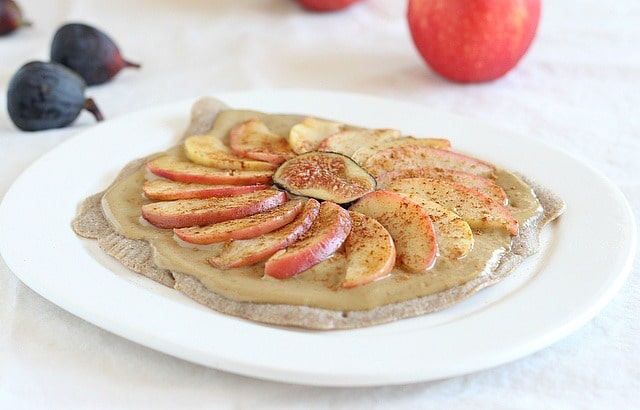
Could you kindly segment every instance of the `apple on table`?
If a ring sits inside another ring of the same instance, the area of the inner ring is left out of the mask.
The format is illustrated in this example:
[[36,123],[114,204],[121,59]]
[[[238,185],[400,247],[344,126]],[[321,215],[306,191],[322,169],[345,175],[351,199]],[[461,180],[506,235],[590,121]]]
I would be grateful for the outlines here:
[[541,0],[409,0],[408,9],[408,24],[415,45],[425,62],[435,71],[449,80],[465,83],[490,81],[501,77],[513,68],[523,56],[533,41],[539,23],[541,7]]

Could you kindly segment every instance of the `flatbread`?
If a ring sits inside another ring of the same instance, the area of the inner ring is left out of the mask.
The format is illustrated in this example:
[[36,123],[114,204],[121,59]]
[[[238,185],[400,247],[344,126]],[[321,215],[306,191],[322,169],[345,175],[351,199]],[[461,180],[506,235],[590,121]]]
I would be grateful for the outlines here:
[[[364,311],[337,311],[305,306],[244,302],[232,300],[216,293],[207,288],[194,276],[185,273],[156,268],[153,262],[153,248],[147,241],[130,239],[117,234],[104,215],[101,204],[104,191],[86,199],[80,206],[72,224],[74,231],[81,236],[97,240],[100,248],[131,270],[179,291],[200,303],[216,311],[250,320],[269,324],[322,330],[355,328],[375,325],[421,315],[440,310],[459,302],[506,277],[527,257],[539,251],[540,244],[539,235],[546,224],[555,219],[564,211],[564,202],[554,194],[524,176],[519,176],[533,188],[543,208],[543,213],[520,226],[519,234],[513,238],[511,250],[505,254],[495,268],[462,285],[453,287],[438,293],[398,303],[394,303]],[[191,121],[184,136],[210,131],[217,114],[226,107],[220,101],[205,97],[194,104],[191,114]],[[114,182],[135,171],[145,162],[144,158],[132,162],[124,168]]]

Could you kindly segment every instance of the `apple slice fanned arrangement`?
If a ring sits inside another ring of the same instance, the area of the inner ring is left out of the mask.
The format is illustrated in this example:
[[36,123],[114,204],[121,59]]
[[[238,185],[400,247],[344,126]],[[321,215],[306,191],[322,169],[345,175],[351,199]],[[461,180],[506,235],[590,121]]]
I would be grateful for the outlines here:
[[451,150],[451,141],[441,138],[414,138],[393,129],[367,129],[348,127],[340,123],[308,117],[291,127],[288,135],[280,135],[258,118],[247,119],[232,127],[224,139],[212,133],[187,136],[179,154],[163,154],[145,162],[151,176],[142,186],[143,194],[151,201],[141,206],[141,217],[157,228],[172,229],[176,239],[186,246],[219,244],[217,254],[206,258],[211,267],[223,270],[264,263],[263,272],[265,276],[284,280],[296,276],[338,254],[346,260],[339,284],[346,289],[362,286],[385,277],[395,268],[417,274],[430,270],[439,258],[454,260],[465,258],[474,248],[474,230],[497,229],[514,236],[518,234],[518,221],[511,215],[507,193],[496,182],[496,169],[493,165]]
[[315,117],[229,109],[216,99],[204,98],[193,105],[191,121],[180,144],[129,164],[106,191],[86,199],[72,225],[80,236],[96,239],[100,247],[130,269],[173,288],[216,311],[264,323],[318,329],[342,329],[374,325],[437,311],[460,301],[502,279],[539,248],[538,235],[546,224],[563,213],[563,202],[543,188],[484,161],[456,151],[448,139],[410,136],[391,128],[370,129]]

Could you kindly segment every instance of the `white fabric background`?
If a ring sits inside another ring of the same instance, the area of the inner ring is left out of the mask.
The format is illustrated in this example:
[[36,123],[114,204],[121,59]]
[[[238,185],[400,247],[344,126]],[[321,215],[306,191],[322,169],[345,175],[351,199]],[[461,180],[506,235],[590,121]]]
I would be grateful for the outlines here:
[[[108,119],[145,107],[218,92],[249,89],[312,88],[358,92],[409,101],[483,120],[552,144],[593,166],[623,190],[638,217],[640,210],[640,5],[636,0],[600,1],[546,1],[536,41],[517,69],[495,82],[477,85],[454,85],[429,72],[411,43],[405,19],[406,2],[397,0],[366,0],[344,12],[321,15],[308,14],[288,0],[128,0],[25,0],[20,3],[34,25],[0,41],[0,199],[13,181],[32,162],[70,136],[93,125],[93,119],[85,113],[72,128],[34,133],[19,132],[6,115],[6,88],[11,75],[27,60],[48,58],[49,43],[55,29],[66,21],[83,21],[103,28],[117,41],[127,58],[143,63],[142,71],[126,70],[111,83],[88,89]],[[640,259],[636,258],[631,275],[618,295],[590,322],[558,343],[528,357],[496,368],[453,379],[404,386],[348,389],[302,387],[246,378],[187,363],[119,338],[67,313],[24,286],[0,259],[0,408],[294,408],[414,408],[491,409],[640,408]]]

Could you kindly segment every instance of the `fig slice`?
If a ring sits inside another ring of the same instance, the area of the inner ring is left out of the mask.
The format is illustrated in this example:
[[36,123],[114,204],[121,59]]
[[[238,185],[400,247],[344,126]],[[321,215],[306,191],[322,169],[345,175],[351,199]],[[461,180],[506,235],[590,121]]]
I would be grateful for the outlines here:
[[375,190],[376,186],[376,179],[350,158],[342,154],[331,152],[311,151],[297,156],[283,163],[275,172],[273,178],[275,185],[293,194],[322,200],[326,200],[341,204],[351,203],[364,195]]

